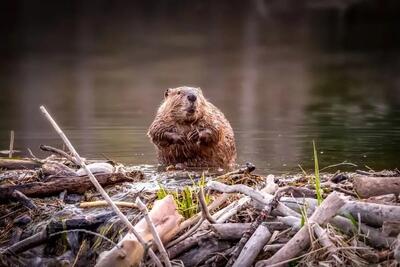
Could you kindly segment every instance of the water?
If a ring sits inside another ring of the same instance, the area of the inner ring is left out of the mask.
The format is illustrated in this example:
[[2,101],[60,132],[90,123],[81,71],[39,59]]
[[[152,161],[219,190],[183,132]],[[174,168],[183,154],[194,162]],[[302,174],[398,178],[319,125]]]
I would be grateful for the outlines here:
[[8,3],[3,11],[0,69],[0,150],[8,148],[10,129],[16,132],[16,148],[26,153],[26,148],[31,148],[36,155],[45,156],[37,149],[41,143],[61,147],[61,141],[39,111],[39,105],[44,104],[62,127],[80,153],[87,158],[111,158],[124,163],[156,165],[157,161],[154,148],[145,135],[166,88],[189,85],[201,87],[206,97],[223,111],[234,128],[238,149],[238,163],[253,162],[263,173],[298,171],[298,163],[307,169],[312,168],[312,140],[316,141],[320,153],[319,158],[321,167],[346,161],[378,170],[399,168],[400,134],[400,48],[399,20],[394,7],[387,5],[375,12],[376,3],[333,7],[316,6],[312,0],[301,3],[293,1],[235,3],[231,5],[209,2],[190,5],[177,1],[170,5],[153,3],[138,5],[98,1],[94,4],[46,2],[45,9],[28,1]]

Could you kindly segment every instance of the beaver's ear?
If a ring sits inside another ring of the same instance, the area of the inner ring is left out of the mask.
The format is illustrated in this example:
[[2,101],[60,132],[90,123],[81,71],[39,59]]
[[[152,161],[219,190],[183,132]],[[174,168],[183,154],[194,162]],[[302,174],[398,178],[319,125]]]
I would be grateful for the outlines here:
[[198,88],[194,88],[200,93],[202,93],[202,91],[200,87],[196,87]]
[[164,94],[164,97],[167,98],[169,94],[170,90],[170,88],[166,90]]

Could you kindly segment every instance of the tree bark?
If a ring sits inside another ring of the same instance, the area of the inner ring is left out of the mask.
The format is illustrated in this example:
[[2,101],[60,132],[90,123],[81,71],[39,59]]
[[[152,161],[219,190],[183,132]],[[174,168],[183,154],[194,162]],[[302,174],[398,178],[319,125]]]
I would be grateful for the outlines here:
[[[17,190],[29,197],[44,197],[58,194],[66,189],[68,193],[79,193],[81,194],[90,189],[95,188],[87,176],[78,177],[61,177],[53,178],[47,182],[34,182],[18,185],[8,185],[0,186],[0,203],[11,199],[14,191]],[[109,174],[102,174],[96,175],[96,178],[101,185],[104,186],[122,182],[126,182],[138,179],[143,179],[143,173],[139,171],[135,171],[127,175],[121,173]]]

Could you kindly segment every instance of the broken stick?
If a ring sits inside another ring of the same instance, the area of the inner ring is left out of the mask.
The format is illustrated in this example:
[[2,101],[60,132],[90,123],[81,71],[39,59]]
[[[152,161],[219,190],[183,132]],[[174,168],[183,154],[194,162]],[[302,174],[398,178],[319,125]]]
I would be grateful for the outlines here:
[[[90,180],[102,196],[109,204],[121,220],[125,223],[128,228],[135,236],[144,248],[146,246],[146,242],[144,240],[136,231],[131,223],[127,218],[114,203],[99,183],[85,163],[75,149],[69,140],[58,125],[47,111],[44,106],[39,107],[43,113],[52,125],[66,145],[79,164],[86,172]],[[157,266],[162,267],[161,263],[151,248],[149,248],[148,252],[150,256],[157,265]]]

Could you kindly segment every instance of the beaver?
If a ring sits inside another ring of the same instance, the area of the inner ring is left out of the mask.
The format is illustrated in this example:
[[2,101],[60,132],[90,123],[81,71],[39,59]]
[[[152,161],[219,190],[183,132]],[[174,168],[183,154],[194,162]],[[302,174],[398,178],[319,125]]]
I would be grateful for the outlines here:
[[149,129],[148,135],[157,148],[158,159],[160,163],[167,166],[172,165],[176,166],[181,164],[186,167],[217,167],[228,168],[234,165],[236,158],[236,149],[234,137],[234,133],[230,124],[221,111],[203,97],[202,89],[184,86],[183,87],[165,90],[164,99],[157,112],[156,116]]

